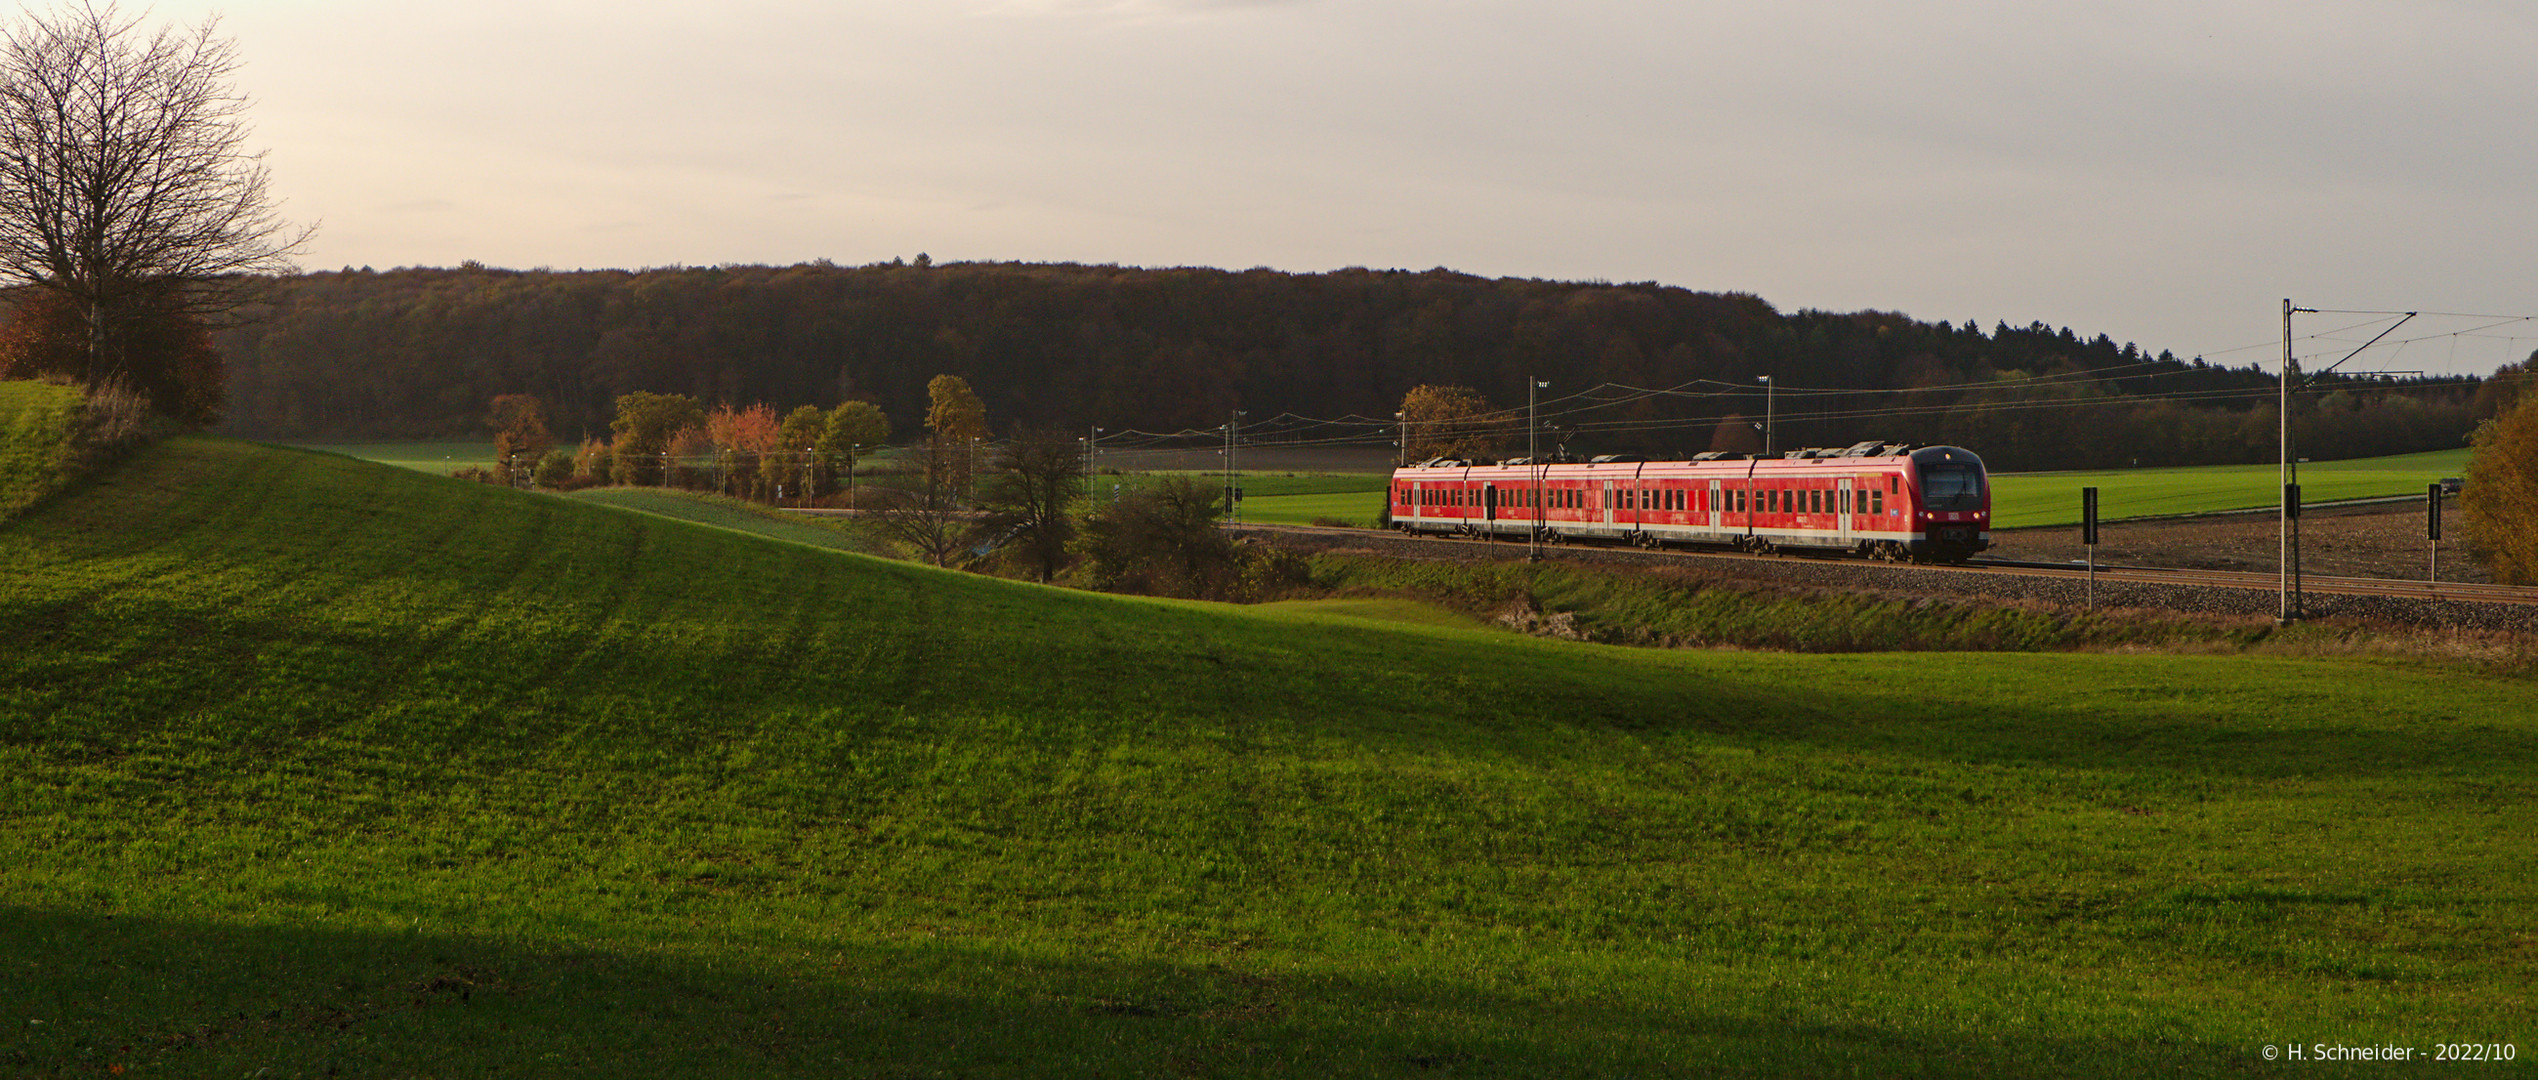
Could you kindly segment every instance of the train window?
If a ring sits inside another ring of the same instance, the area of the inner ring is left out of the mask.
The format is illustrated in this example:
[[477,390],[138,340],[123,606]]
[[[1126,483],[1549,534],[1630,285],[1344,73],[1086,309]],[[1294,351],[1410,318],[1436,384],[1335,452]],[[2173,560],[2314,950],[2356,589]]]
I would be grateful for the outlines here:
[[1871,514],[1883,514],[1883,491],[1871,490]]
[[1974,510],[1982,508],[1984,493],[1983,475],[1979,468],[1966,465],[1937,465],[1923,467],[1922,484],[1926,506],[1934,510]]
[[1809,492],[1809,513],[1822,513],[1826,511],[1824,493],[1821,489]]

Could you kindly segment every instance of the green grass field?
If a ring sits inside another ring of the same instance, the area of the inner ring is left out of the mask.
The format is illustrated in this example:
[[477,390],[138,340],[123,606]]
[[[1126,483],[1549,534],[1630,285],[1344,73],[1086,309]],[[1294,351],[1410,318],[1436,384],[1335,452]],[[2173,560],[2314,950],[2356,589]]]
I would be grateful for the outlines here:
[[[179,439],[0,531],[0,1070],[16,1075],[857,1076],[2267,1075],[2267,1043],[2501,1041],[2538,1053],[2532,1008],[2538,728],[2528,683],[2410,662],[2159,655],[1833,655],[1628,650],[1518,637],[1396,600],[1239,609],[1078,593],[934,571],[610,508],[231,441]],[[2386,1065],[2310,1066],[2302,1075],[2387,1075]]]

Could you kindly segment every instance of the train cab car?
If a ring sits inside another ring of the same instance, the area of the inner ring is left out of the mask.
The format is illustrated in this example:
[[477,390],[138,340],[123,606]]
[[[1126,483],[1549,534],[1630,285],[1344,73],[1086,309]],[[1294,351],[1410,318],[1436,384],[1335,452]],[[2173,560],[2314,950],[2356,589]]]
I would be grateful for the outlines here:
[[1909,551],[1917,560],[1959,562],[1990,547],[1990,490],[1987,473],[1979,457],[1965,449],[1948,445],[1917,448],[1908,455],[1914,478],[1914,536],[1909,543]]

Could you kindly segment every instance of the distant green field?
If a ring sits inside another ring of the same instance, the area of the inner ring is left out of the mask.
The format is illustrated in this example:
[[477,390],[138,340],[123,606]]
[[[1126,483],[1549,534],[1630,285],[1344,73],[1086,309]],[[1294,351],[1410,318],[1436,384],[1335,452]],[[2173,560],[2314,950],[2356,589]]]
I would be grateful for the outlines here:
[[291,444],[303,449],[316,450],[399,467],[443,475],[465,466],[491,467],[494,463],[494,443],[490,440],[477,441],[439,441]]
[[[2076,524],[2081,487],[2099,487],[2101,519],[2201,513],[2276,505],[2280,474],[2272,464],[2078,472],[1994,474],[1994,524],[2003,528]],[[1302,478],[1246,477],[1243,518],[1260,523],[1305,524],[1317,518],[1336,518],[1371,527],[1389,477],[1382,474]],[[2309,503],[2423,493],[2427,483],[2462,474],[2469,451],[2462,449],[2379,458],[2307,463],[2300,468],[2304,499]],[[1272,481],[1311,481],[1307,491],[1289,491]]]
[[[2081,487],[2098,486],[2102,520],[2278,506],[2281,480],[2278,465],[2261,465],[1995,475],[1994,525],[2003,528],[2077,524]],[[2428,484],[2463,472],[2469,451],[2464,448],[2389,457],[2306,463],[2299,468],[2304,503],[2405,495],[2422,496]]]
[[[180,439],[0,530],[0,1074],[233,1076],[2101,1076],[2269,1074],[2268,1044],[2510,1042],[2531,1056],[2538,847],[2520,810],[2538,799],[2538,726],[2527,681],[2421,663],[2219,655],[1825,655],[1620,649],[1517,636],[1397,600],[1232,608],[1067,592],[784,544],[663,517],[223,440]],[[2385,1063],[2306,1063],[2301,1076],[2387,1076]]]
[[[441,441],[330,443],[304,443],[286,444],[297,448],[321,451],[441,475],[465,466],[491,467],[494,463],[494,444],[490,441]],[[896,451],[864,454],[865,460],[884,460]]]
[[[1238,479],[1243,491],[1242,519],[1251,523],[1304,525],[1325,517],[1371,528],[1382,508],[1382,499],[1389,482],[1389,473],[1365,474],[1320,474],[1302,475],[1246,474]],[[1107,492],[1117,485],[1138,483],[1140,478],[1171,475],[1190,476],[1213,487],[1223,482],[1222,473],[1142,473],[1125,475],[1107,474],[1094,478],[1097,490]]]
[[564,498],[688,521],[831,550],[877,553],[873,545],[838,519],[789,513],[759,504],[722,496],[682,491],[609,486],[564,494]]
[[1373,527],[1384,507],[1385,476],[1371,477],[1371,484],[1362,489],[1339,493],[1268,496],[1252,496],[1247,489],[1241,516],[1244,521],[1265,524],[1309,524],[1319,520],[1338,520],[1362,527]]

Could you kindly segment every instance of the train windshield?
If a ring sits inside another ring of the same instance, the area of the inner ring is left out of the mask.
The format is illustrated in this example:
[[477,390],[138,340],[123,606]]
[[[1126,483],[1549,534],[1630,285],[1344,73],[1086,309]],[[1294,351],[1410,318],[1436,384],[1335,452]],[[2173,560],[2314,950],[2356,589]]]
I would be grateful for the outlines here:
[[1983,471],[1978,466],[1958,464],[1922,465],[1921,480],[1926,509],[1937,511],[1968,511],[1983,509],[1985,495]]

